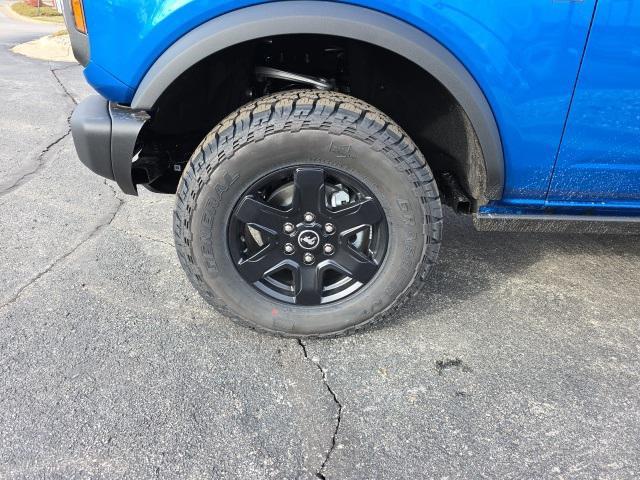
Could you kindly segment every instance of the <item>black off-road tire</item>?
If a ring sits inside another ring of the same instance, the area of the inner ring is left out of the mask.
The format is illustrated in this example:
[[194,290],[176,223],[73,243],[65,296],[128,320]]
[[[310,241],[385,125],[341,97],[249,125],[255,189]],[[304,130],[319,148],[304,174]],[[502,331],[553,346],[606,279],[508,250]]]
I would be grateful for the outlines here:
[[[193,154],[178,186],[174,220],[175,244],[180,261],[191,282],[208,303],[238,323],[262,331],[289,337],[325,337],[346,334],[383,319],[421,289],[437,257],[442,235],[442,210],[437,187],[432,174],[423,156],[411,139],[392,120],[372,106],[347,95],[331,92],[296,90],[265,97],[247,105],[230,115],[210,132]],[[248,188],[269,172],[296,164],[318,165],[341,170],[362,182],[374,193],[384,211],[388,225],[388,248],[376,277],[352,295],[339,301],[310,307],[279,302],[260,293],[240,276],[229,253],[227,231],[233,209]]]

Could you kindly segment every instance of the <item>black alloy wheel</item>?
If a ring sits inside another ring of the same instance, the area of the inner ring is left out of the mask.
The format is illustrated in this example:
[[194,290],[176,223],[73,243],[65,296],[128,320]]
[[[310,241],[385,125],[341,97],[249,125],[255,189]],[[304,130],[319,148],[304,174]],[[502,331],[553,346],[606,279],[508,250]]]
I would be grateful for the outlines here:
[[283,169],[267,175],[245,192],[233,212],[228,233],[229,250],[240,275],[263,294],[273,299],[298,305],[314,306],[343,299],[356,292],[374,277],[384,259],[388,238],[388,228],[383,209],[367,187],[350,175],[333,168],[319,168],[312,165]]

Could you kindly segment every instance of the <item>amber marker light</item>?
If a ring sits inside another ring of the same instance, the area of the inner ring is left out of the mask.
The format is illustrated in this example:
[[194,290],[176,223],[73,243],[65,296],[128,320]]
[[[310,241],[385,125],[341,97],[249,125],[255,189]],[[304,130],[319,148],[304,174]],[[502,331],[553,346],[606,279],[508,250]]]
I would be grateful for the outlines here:
[[83,9],[82,0],[71,0],[71,4],[74,21],[76,29],[81,32],[86,34],[87,32],[85,18]]

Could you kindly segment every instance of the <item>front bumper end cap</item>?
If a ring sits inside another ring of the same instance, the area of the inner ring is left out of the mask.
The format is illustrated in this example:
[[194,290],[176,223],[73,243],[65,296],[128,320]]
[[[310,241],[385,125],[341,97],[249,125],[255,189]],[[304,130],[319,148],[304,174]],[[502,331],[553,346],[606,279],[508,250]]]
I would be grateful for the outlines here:
[[82,163],[95,173],[108,179],[115,180],[124,193],[137,196],[137,189],[132,177],[132,161],[136,151],[136,142],[141,129],[150,117],[146,111],[133,109],[111,102],[98,95],[92,95],[87,98],[76,107],[71,119],[71,130],[77,153]]

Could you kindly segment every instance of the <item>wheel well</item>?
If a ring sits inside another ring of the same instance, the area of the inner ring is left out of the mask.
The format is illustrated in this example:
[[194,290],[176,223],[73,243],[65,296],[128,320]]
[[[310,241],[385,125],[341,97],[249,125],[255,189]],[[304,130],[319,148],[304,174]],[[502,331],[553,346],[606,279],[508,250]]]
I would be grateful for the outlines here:
[[266,66],[289,72],[327,79],[337,90],[368,102],[388,115],[406,131],[422,151],[435,175],[446,202],[461,211],[471,211],[486,202],[486,169],[479,140],[463,108],[446,87],[420,67],[396,53],[368,43],[336,36],[296,34],[257,39],[230,47],[207,57],[190,67],[167,88],[154,105],[152,120],[145,127],[140,137],[142,148],[138,161],[143,171],[138,173],[139,181],[145,183],[145,176],[154,190],[174,192],[180,171],[201,139],[224,117],[246,103],[261,96],[283,90],[308,87],[299,83],[256,75],[256,68]]

